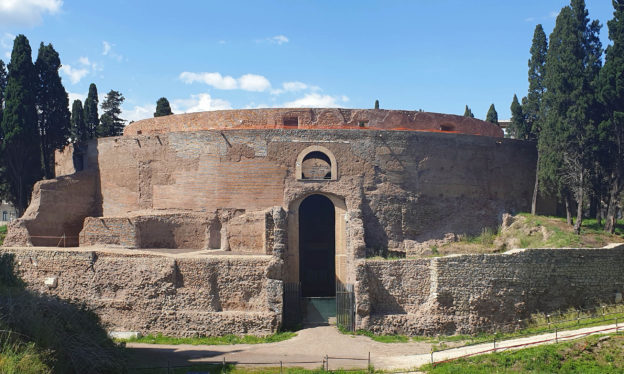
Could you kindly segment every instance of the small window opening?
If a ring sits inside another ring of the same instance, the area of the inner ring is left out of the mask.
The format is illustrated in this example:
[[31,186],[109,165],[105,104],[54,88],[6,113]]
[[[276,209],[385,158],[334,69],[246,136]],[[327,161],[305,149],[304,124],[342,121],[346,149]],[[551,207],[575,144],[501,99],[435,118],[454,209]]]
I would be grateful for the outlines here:
[[298,127],[299,123],[298,117],[288,117],[283,119],[283,126],[286,127],[294,127],[294,128]]
[[327,180],[331,179],[331,162],[328,156],[323,153],[324,152],[315,151],[311,152],[304,157],[302,165],[302,179],[313,180]]
[[440,128],[441,131],[454,131],[454,126],[450,125],[441,125]]
[[7,221],[8,219],[8,212],[4,211],[3,211],[2,215],[2,219],[3,221]]
[[137,130],[137,135],[141,135],[142,134],[142,130]]
[[359,121],[358,125],[362,128],[367,126],[368,125],[368,121]]
[[215,220],[209,225],[208,249],[221,249],[221,233],[222,225],[219,220]]

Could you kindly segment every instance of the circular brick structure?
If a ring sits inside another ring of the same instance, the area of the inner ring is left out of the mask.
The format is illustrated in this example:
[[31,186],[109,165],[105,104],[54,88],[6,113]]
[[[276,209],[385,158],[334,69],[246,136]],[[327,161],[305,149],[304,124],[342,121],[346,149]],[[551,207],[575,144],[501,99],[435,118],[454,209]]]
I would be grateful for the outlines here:
[[442,132],[498,137],[503,137],[503,130],[497,125],[474,118],[445,114],[414,111],[367,109],[309,108],[301,109],[283,108],[264,109],[227,110],[180,114],[146,119],[129,124],[124,131],[125,136],[157,134],[170,132],[226,129],[350,129],[367,130],[365,129]]

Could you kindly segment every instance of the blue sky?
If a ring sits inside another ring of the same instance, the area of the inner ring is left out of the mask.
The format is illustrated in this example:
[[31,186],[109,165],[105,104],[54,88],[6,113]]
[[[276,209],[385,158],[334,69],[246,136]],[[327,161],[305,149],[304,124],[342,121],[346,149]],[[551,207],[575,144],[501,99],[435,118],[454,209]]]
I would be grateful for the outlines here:
[[[246,1],[170,1],[0,0],[0,58],[7,62],[14,36],[21,33],[29,37],[34,57],[40,42],[52,43],[60,55],[63,66],[61,76],[71,99],[85,97],[91,81],[96,84],[101,96],[113,88],[126,96],[123,117],[130,120],[152,117],[158,97],[167,96],[176,113],[216,109],[297,106],[370,108],[378,98],[383,108],[462,114],[467,103],[477,118],[484,118],[490,104],[494,103],[501,119],[509,118],[509,107],[514,93],[524,97],[527,89],[527,62],[534,28],[540,22],[548,35],[552,31],[557,13],[569,0],[488,0],[336,1],[314,0]],[[605,47],[608,43],[606,22],[612,18],[613,9],[609,0],[586,0],[591,18],[600,20],[603,25],[601,36]]]

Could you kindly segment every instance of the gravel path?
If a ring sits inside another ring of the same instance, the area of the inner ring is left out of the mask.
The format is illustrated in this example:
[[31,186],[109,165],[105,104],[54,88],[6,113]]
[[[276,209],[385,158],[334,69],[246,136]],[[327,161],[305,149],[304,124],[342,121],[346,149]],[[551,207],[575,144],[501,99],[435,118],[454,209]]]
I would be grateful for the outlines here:
[[[205,362],[220,362],[224,360],[243,366],[264,367],[279,367],[281,360],[284,366],[294,366],[308,368],[317,368],[321,366],[325,355],[329,356],[329,368],[366,368],[368,364],[368,356],[370,351],[371,364],[378,369],[403,369],[416,368],[431,361],[431,344],[422,342],[396,343],[382,343],[376,342],[367,337],[340,334],[334,326],[320,326],[299,331],[296,337],[282,342],[262,344],[216,345],[163,345],[136,343],[128,343],[131,353],[132,367],[137,368],[177,366],[185,366]],[[493,349],[493,343],[485,343],[466,347],[462,347],[434,353],[434,360],[439,361]],[[496,343],[497,350],[513,349],[517,345],[531,343],[548,344],[544,340],[555,339],[555,333],[548,333],[525,338],[507,340]],[[559,341],[573,338],[580,334],[591,334],[615,331],[615,325],[605,325],[576,330],[562,331],[557,334]]]

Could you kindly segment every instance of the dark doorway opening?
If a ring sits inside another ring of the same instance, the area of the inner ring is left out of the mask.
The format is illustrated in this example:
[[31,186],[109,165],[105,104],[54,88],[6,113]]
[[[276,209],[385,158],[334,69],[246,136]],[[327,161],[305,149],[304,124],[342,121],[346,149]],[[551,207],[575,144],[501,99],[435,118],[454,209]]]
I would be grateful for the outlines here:
[[330,199],[321,195],[311,195],[302,201],[299,208],[299,269],[302,297],[335,297],[335,287],[335,208]]

